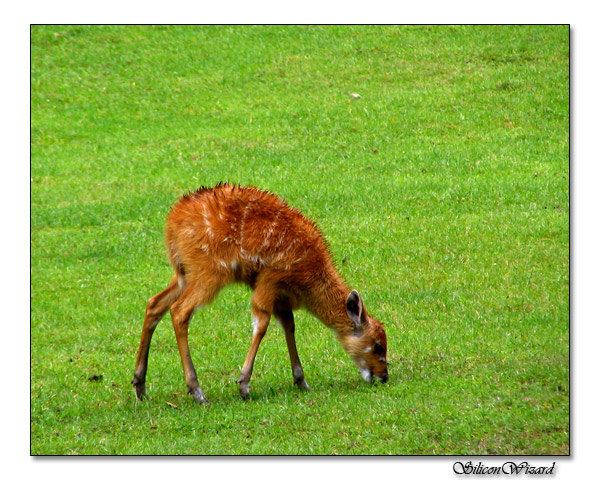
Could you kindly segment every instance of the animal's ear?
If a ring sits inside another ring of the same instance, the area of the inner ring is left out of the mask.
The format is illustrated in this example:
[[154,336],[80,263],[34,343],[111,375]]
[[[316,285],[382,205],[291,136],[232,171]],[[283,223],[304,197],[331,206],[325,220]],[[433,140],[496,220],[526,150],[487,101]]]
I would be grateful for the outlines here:
[[346,302],[347,315],[354,323],[357,331],[362,331],[362,326],[366,318],[363,315],[363,303],[361,298],[359,294],[355,289],[349,295]]

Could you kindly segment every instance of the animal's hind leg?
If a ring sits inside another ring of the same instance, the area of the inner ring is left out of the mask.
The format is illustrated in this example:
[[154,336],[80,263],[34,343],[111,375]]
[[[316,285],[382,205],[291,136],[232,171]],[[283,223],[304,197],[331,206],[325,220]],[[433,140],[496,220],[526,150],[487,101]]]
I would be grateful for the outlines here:
[[303,390],[309,390],[309,387],[305,380],[302,367],[297,350],[295,339],[295,325],[293,313],[290,309],[281,308],[281,307],[277,305],[274,314],[282,326],[284,331],[290,359],[292,372],[294,380],[294,384]]
[[188,392],[198,403],[207,403],[208,401],[199,385],[196,372],[192,360],[189,348],[188,339],[188,330],[190,321],[192,316],[195,311],[211,301],[219,290],[220,286],[216,285],[206,285],[200,286],[190,283],[185,288],[180,298],[171,306],[171,313],[173,325],[181,358],[186,383],[188,387]]
[[141,401],[146,393],[145,387],[145,383],[148,361],[149,350],[152,336],[156,327],[166,312],[181,294],[181,290],[177,280],[177,276],[174,276],[167,288],[148,300],[139,348],[135,368],[134,377],[132,383],[135,386],[137,398]]

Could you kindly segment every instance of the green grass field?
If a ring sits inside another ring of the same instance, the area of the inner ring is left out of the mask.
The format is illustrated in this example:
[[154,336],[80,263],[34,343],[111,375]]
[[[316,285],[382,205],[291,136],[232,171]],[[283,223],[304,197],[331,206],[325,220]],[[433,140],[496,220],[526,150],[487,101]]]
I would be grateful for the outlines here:
[[[32,26],[31,39],[31,454],[286,454],[321,455],[488,454],[569,454],[569,26],[248,27]],[[220,181],[251,184],[276,192],[321,225],[343,277],[361,292],[370,313],[385,323],[389,342],[390,382],[368,386],[330,331],[306,312],[297,312],[297,343],[311,392],[294,389],[282,330],[273,322],[259,350],[248,403],[239,398],[236,381],[251,338],[250,291],[240,284],[226,288],[211,306],[195,314],[190,331],[190,348],[209,406],[197,405],[188,397],[169,314],[153,337],[147,382],[149,401],[137,402],[131,382],[146,300],[166,286],[171,275],[162,233],[169,208],[184,192]]]

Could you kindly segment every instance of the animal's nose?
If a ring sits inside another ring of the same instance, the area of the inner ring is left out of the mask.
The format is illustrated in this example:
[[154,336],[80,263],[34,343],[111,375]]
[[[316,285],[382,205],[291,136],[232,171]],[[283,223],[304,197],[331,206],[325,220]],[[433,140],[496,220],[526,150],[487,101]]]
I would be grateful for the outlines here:
[[386,383],[388,380],[388,375],[387,373],[383,375],[380,380],[381,380],[382,383]]

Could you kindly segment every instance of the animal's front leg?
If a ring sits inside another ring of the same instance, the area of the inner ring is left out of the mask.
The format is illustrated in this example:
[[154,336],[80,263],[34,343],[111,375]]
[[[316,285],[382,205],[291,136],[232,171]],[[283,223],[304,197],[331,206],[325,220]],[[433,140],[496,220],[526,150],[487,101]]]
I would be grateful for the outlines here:
[[274,313],[284,329],[286,341],[289,353],[294,383],[296,385],[302,390],[310,390],[308,385],[306,382],[296,346],[295,337],[295,324],[293,314],[291,310],[286,310],[278,309]]
[[252,319],[253,331],[251,344],[241,371],[241,374],[238,380],[240,396],[245,399],[249,399],[249,382],[252,374],[254,363],[259,346],[267,330],[270,319],[270,313],[253,304],[252,309]]

